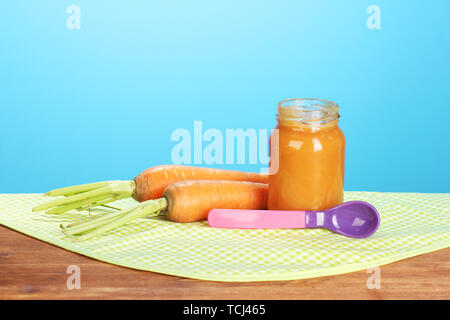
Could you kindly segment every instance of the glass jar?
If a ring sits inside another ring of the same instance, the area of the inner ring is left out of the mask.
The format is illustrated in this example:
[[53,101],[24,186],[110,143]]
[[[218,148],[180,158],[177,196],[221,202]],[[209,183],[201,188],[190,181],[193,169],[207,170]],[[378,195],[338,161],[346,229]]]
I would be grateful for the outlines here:
[[344,172],[345,140],[344,134],[338,126],[339,116],[337,104],[330,101],[315,99],[291,99],[280,102],[278,106],[277,125],[271,136],[271,157],[268,200],[268,208],[272,210],[309,210],[320,211],[328,209],[343,202]]

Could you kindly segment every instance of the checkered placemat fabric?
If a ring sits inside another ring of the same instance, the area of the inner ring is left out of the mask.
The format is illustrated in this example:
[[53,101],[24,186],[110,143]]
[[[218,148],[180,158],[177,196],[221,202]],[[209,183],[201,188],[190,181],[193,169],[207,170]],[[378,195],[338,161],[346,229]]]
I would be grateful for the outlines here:
[[[450,246],[450,194],[388,193],[366,192],[345,192],[345,201],[358,200],[370,202],[379,210],[381,221],[378,231],[367,239],[352,239],[321,229],[232,230],[209,228],[206,221],[186,224],[172,223],[161,217],[143,218],[85,242],[76,242],[61,232],[59,224],[85,219],[90,214],[106,214],[114,209],[93,209],[90,213],[86,211],[72,211],[62,214],[33,213],[32,207],[47,199],[41,194],[0,194],[0,224],[61,247],[103,261],[132,268],[198,279],[222,281],[261,281],[299,279],[357,271],[440,249]],[[117,201],[112,205],[123,208],[136,203],[131,199]]]

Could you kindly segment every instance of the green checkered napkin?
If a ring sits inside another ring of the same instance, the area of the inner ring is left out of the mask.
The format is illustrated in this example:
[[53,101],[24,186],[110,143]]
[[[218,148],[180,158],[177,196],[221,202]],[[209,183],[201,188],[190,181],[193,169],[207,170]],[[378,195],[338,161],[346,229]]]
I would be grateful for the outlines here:
[[[321,229],[233,230],[209,228],[206,221],[186,224],[168,222],[161,217],[143,218],[85,242],[76,242],[61,232],[59,224],[85,219],[89,214],[104,214],[113,209],[95,209],[90,213],[86,211],[72,211],[62,214],[49,214],[31,211],[32,207],[47,199],[39,194],[0,194],[0,223],[18,231],[69,250],[103,261],[132,268],[198,279],[222,281],[260,281],[297,279],[345,273],[385,264],[450,246],[450,194],[388,193],[364,192],[345,192],[345,201],[360,200],[369,202],[377,208],[381,216],[381,223],[378,231],[367,239],[352,239]],[[128,199],[111,204],[121,208],[133,204],[134,200]]]

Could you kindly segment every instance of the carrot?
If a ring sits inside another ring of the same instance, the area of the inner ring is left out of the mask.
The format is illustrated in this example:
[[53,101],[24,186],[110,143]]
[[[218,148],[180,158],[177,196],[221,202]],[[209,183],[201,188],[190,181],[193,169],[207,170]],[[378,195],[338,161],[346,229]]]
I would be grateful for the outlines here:
[[239,171],[178,165],[162,165],[147,169],[130,181],[107,181],[68,187],[52,190],[45,194],[49,196],[65,196],[65,198],[60,198],[44,203],[33,208],[33,211],[38,211],[47,210],[48,213],[61,213],[74,209],[81,210],[101,205],[118,200],[131,197],[140,202],[152,199],[157,199],[161,197],[165,188],[175,182],[186,180],[219,180],[242,181],[261,183],[268,183],[268,174],[250,173]]
[[231,209],[266,209],[267,203],[267,185],[258,183],[226,181],[183,181],[171,185],[165,189],[164,196],[168,203],[166,216],[170,221],[177,222],[192,222],[206,219],[209,211],[214,208]]
[[197,180],[195,181],[183,181],[174,183],[166,188],[161,198],[146,201],[133,207],[95,218],[87,222],[77,223],[67,226],[61,226],[65,234],[77,236],[77,240],[86,240],[90,238],[123,225],[137,218],[157,215],[163,212],[168,220],[175,222],[193,222],[206,219],[210,210],[215,208],[232,209],[267,209],[267,184],[236,181],[229,181],[217,180],[213,181],[203,180]]
[[136,184],[136,189],[133,198],[140,202],[152,199],[156,199],[161,197],[166,187],[175,182],[186,180],[220,180],[241,181],[245,181],[263,183],[268,183],[268,174],[250,173],[239,171],[187,166],[181,165],[161,165],[146,170],[137,176],[134,180]]

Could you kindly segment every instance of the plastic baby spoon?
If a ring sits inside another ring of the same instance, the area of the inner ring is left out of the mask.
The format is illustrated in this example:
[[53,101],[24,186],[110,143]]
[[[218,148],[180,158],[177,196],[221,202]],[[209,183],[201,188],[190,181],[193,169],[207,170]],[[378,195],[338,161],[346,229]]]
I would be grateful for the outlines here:
[[242,229],[290,228],[325,228],[348,237],[357,238],[364,238],[373,234],[378,228],[380,221],[380,217],[376,208],[366,202],[360,201],[349,201],[324,211],[289,211],[267,210],[214,209],[209,212],[208,222],[211,227],[219,228]]

